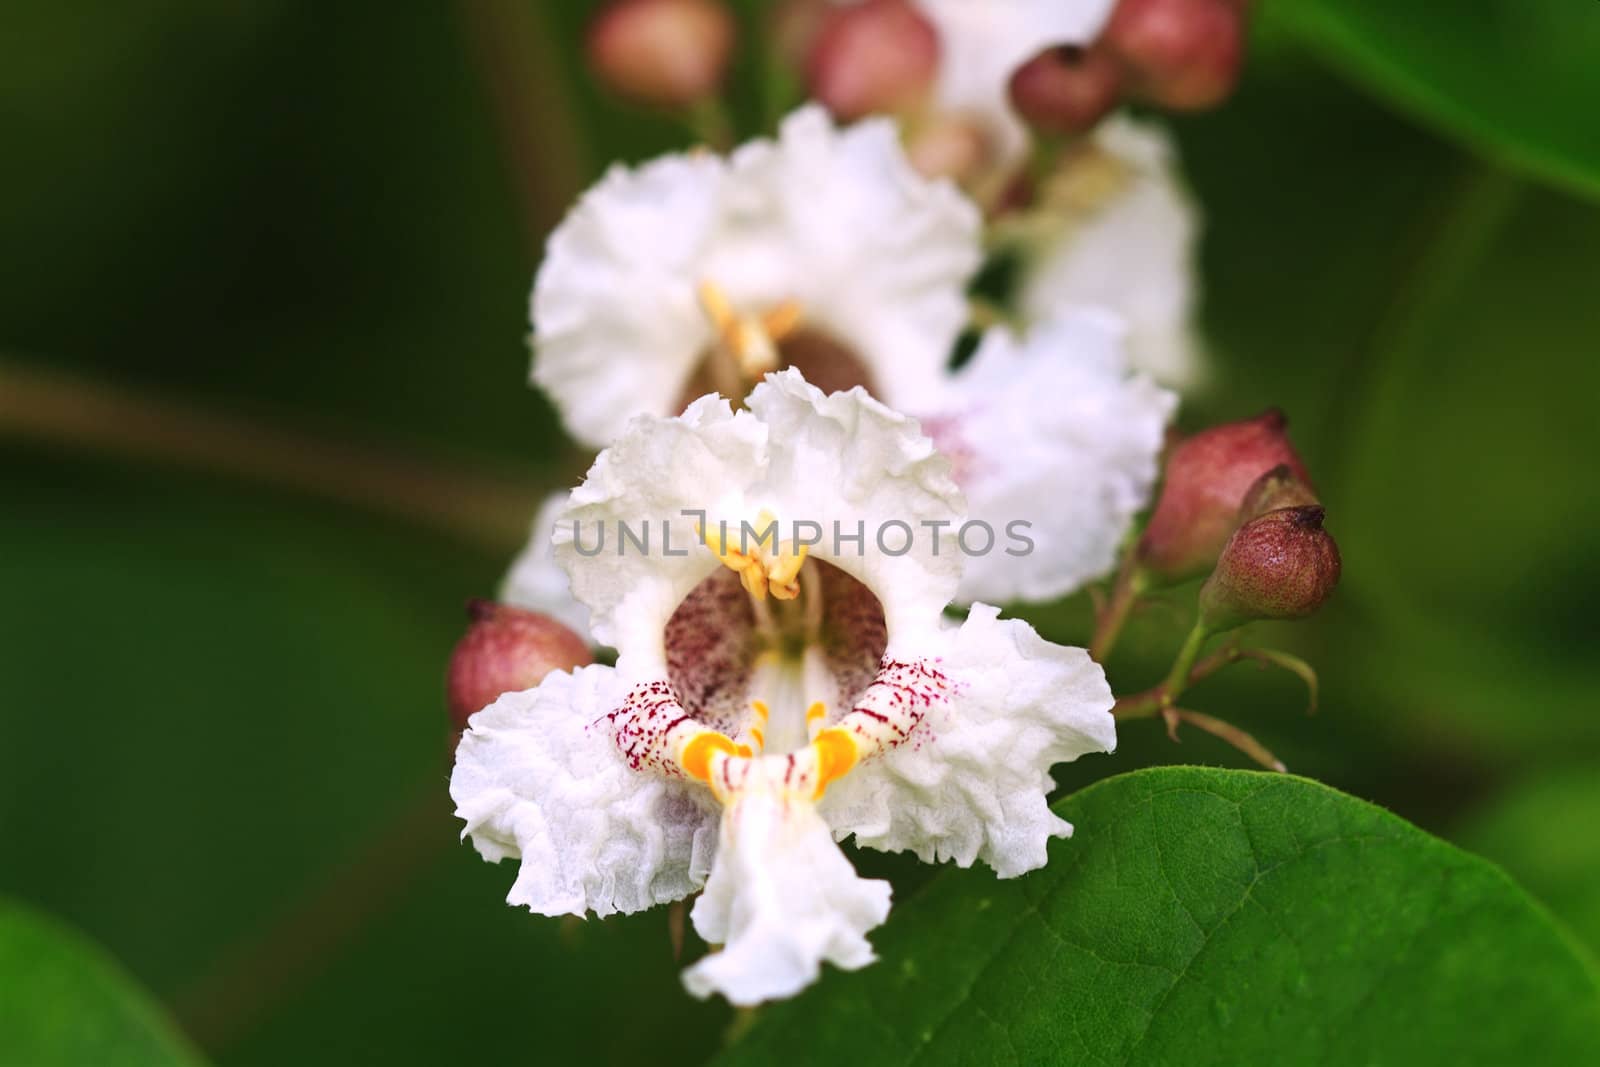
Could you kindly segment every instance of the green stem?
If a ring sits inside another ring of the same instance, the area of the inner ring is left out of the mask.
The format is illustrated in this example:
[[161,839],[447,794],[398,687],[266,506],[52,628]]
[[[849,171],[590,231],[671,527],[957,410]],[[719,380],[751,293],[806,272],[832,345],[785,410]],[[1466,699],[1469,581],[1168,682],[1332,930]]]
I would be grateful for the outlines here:
[[716,152],[724,153],[730,150],[734,143],[733,123],[723,100],[716,95],[708,95],[690,105],[685,118],[691,130],[699,141]]
[[1165,680],[1160,687],[1162,705],[1170,707],[1187,687],[1191,670],[1195,665],[1201,649],[1210,634],[1201,621],[1197,621],[1187,637]]
[[1089,655],[1097,662],[1103,664],[1115,645],[1134,605],[1147,587],[1147,579],[1135,560],[1135,548],[1130,546],[1124,558],[1109,601],[1097,620],[1096,629],[1089,646]]

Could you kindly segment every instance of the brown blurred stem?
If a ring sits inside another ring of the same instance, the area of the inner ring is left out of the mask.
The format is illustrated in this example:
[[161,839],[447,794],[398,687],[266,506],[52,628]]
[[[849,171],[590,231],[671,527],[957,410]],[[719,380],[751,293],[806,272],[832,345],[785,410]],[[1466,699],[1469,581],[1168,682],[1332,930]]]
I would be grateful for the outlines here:
[[1271,752],[1250,734],[1218,718],[1188,709],[1169,707],[1166,711],[1169,736],[1177,742],[1176,723],[1182,721],[1214,735],[1248,756],[1267,769],[1286,773],[1287,767]]
[[1114,647],[1135,604],[1146,589],[1148,582],[1136,559],[1136,542],[1125,553],[1109,599],[1097,616],[1096,625],[1088,650],[1092,659],[1103,664]]
[[500,552],[521,544],[538,495],[519,483],[362,443],[317,436],[260,420],[213,412],[161,396],[9,361],[0,361],[0,440],[14,438],[241,477],[356,505],[450,535],[468,544]]
[[537,258],[547,234],[565,213],[589,175],[588,148],[583,139],[562,58],[555,44],[560,38],[549,25],[554,4],[524,0],[459,0],[458,9],[468,49],[487,92],[501,149],[518,202],[526,242],[531,255]]

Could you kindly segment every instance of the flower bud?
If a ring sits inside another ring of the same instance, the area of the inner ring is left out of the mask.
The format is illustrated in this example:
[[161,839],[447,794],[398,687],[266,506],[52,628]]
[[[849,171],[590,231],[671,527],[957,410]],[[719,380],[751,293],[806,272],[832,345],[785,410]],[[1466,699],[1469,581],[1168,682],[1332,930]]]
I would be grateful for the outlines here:
[[1217,105],[1233,90],[1242,62],[1245,12],[1237,0],[1120,0],[1103,34],[1104,45],[1124,63],[1129,88],[1134,94],[1162,106],[1182,110],[1200,110]]
[[936,29],[908,0],[867,0],[829,12],[816,33],[805,69],[809,92],[841,120],[852,120],[873,113],[891,113],[915,108],[931,87],[939,62],[939,41]]
[[1201,622],[1207,632],[1218,633],[1257,619],[1298,619],[1312,614],[1328,599],[1340,579],[1341,561],[1336,543],[1323,527],[1324,508],[1318,504],[1274,509],[1249,521],[1234,532],[1222,552],[1215,570],[1199,591]]
[[734,21],[727,7],[715,0],[614,0],[599,13],[590,27],[587,43],[589,63],[597,76],[608,88],[640,102],[670,107],[684,107],[714,94],[725,72],[734,37]]
[[1280,410],[1272,409],[1254,418],[1215,427],[1178,442],[1167,460],[1161,493],[1139,545],[1139,563],[1147,575],[1160,581],[1176,582],[1199,576],[1210,569],[1237,523],[1245,496],[1261,476],[1281,464],[1303,483],[1310,480],[1286,433],[1287,419]]
[[1016,70],[1009,83],[1009,94],[1013,106],[1025,121],[1040,131],[1057,134],[1075,134],[1091,128],[1116,106],[1121,91],[1122,71],[1116,59],[1104,48],[1059,47],[1045,50]]
[[1280,464],[1259,477],[1246,493],[1240,508],[1238,520],[1241,524],[1272,510],[1318,504],[1319,500],[1311,488],[1298,478],[1288,464]]
[[592,663],[589,647],[575,632],[550,617],[486,600],[472,600],[467,607],[472,622],[454,650],[448,668],[446,692],[449,713],[456,730],[464,729],[469,717],[505,693],[535,687],[549,673]]

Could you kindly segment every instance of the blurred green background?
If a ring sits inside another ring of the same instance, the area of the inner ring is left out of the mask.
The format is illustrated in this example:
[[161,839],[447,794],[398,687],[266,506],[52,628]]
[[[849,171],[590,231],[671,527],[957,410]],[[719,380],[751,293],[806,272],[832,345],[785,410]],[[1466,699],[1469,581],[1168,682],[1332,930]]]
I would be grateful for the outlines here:
[[[0,238],[11,266],[0,300],[0,891],[77,925],[167,1005],[198,1047],[219,1063],[698,1061],[719,1046],[729,1013],[681,993],[663,912],[588,924],[532,918],[501,903],[512,877],[454,841],[441,675],[469,596],[491,594],[542,491],[583,469],[526,379],[526,294],[542,236],[609,160],[642,158],[685,141],[672,121],[608,102],[583,75],[577,43],[590,5],[495,2],[382,6],[152,0],[135,5],[13,5],[0,44]],[[1250,728],[1291,766],[1498,860],[1598,948],[1600,851],[1570,831],[1600,818],[1600,540],[1600,419],[1600,223],[1595,70],[1559,57],[1599,38],[1592,3],[1548,28],[1554,88],[1498,74],[1542,65],[1526,49],[1475,55],[1470,17],[1456,58],[1495,98],[1441,98],[1455,42],[1380,24],[1380,39],[1428,53],[1410,73],[1351,43],[1351,29],[1317,3],[1291,0],[1263,15],[1243,87],[1221,111],[1172,121],[1205,219],[1203,327],[1217,366],[1215,387],[1183,408],[1186,428],[1281,405],[1321,487],[1345,558],[1345,585],[1321,618],[1260,637],[1310,658],[1323,674],[1322,712],[1306,719],[1296,681],[1242,666],[1194,691],[1194,705]],[[1155,723],[1129,724],[1119,753],[1060,771],[1064,789],[1155,762],[1247,763],[1202,735],[1173,748]],[[1119,692],[1152,684],[1182,633],[1191,589],[1140,615],[1110,668]],[[1083,600],[1034,614],[1052,638],[1086,639]],[[920,878],[893,859],[862,857],[864,870]]]

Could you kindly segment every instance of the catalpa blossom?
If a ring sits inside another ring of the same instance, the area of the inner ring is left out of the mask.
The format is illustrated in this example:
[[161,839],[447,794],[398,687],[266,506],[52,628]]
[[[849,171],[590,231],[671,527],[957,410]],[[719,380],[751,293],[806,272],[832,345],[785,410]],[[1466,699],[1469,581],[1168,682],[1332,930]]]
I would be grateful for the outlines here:
[[[948,182],[924,180],[908,164],[891,123],[879,118],[837,131],[821,110],[806,107],[784,122],[777,142],[754,141],[725,161],[709,155],[668,156],[634,171],[614,169],[557,230],[534,291],[535,380],[545,386],[575,436],[603,445],[635,414],[669,415],[705,391],[740,399],[759,375],[779,364],[797,364],[811,382],[831,390],[861,384],[878,400],[920,419],[950,455],[973,514],[999,529],[1024,521],[1039,551],[1026,559],[996,550],[967,571],[960,599],[1054,599],[1105,573],[1134,513],[1147,500],[1173,399],[1128,369],[1121,330],[1112,319],[1072,303],[1019,337],[999,330],[985,338],[972,365],[952,376],[947,364],[967,314],[964,288],[981,259],[978,213]],[[550,610],[538,597],[561,580],[536,542],[507,586],[506,599],[534,610]]]
[[[641,417],[597,460],[557,525],[554,552],[591,615],[595,636],[618,649],[616,664],[553,674],[534,690],[507,694],[473,717],[459,749],[450,789],[466,831],[485,859],[521,859],[508,900],[546,915],[635,912],[699,892],[690,919],[713,950],[683,974],[690,992],[746,1004],[792,995],[817,978],[824,962],[852,970],[874,959],[866,934],[888,916],[890,886],[857,876],[837,841],[966,865],[982,860],[1004,878],[1045,864],[1048,841],[1072,830],[1047,807],[1051,765],[1115,747],[1112,698],[1102,671],[1082,650],[1047,644],[1027,625],[980,604],[960,623],[943,614],[960,578],[961,496],[942,457],[914,423],[856,390],[826,395],[791,369],[766,378],[737,413],[721,397],[701,397],[678,418]],[[918,532],[903,552],[884,552],[874,537],[803,544],[788,532],[800,522],[831,528],[875,530],[899,522]],[[587,555],[573,534],[602,525],[658,528],[670,524],[650,546]],[[762,534],[752,544],[730,533],[748,528]]]
[[1175,145],[1160,127],[1113,115],[1073,147],[1041,191],[1042,210],[1034,213],[1018,303],[1025,319],[1042,322],[1078,306],[1115,311],[1128,326],[1127,344],[1132,365],[1165,385],[1180,389],[1194,386],[1204,378],[1203,360],[1193,324],[1197,270],[1194,263],[1199,229],[1198,211],[1178,176]]
[[675,415],[692,399],[715,390],[737,400],[766,372],[794,363],[819,387],[869,385],[886,403],[915,406],[937,392],[947,355],[967,316],[964,286],[981,261],[978,211],[949,183],[922,180],[905,159],[892,124],[882,119],[837,132],[823,110],[813,105],[788,117],[776,141],[754,140],[726,159],[706,152],[668,155],[635,169],[616,166],[586,194],[552,235],[532,292],[533,380],[552,398],[570,434],[588,446],[606,447],[635,414]]

